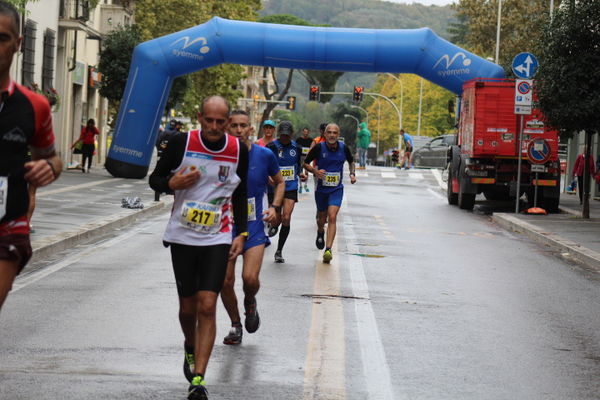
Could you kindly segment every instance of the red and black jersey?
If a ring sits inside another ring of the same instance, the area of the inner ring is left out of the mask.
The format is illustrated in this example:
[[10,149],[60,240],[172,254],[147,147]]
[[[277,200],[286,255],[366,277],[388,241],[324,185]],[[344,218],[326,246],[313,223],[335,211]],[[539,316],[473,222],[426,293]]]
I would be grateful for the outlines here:
[[37,154],[54,154],[54,143],[55,139],[52,127],[52,118],[50,106],[46,98],[16,83],[11,81],[8,88],[3,91],[1,96],[2,102],[0,106],[0,176],[8,177],[8,193],[5,217],[0,220],[0,224],[9,222],[26,214],[29,201],[27,190],[27,183],[24,177],[26,171],[24,165],[28,160],[27,154],[30,147],[34,148]]

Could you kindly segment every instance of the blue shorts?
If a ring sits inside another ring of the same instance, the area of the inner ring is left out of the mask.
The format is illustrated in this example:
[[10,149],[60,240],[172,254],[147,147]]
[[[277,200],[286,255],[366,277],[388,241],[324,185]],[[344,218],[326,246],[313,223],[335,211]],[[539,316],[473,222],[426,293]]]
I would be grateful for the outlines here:
[[[244,252],[253,247],[265,244],[265,247],[268,247],[271,243],[268,236],[265,231],[265,222],[261,219],[252,221],[248,221],[248,226],[247,227],[249,235],[246,240],[243,251]],[[236,230],[234,225],[232,233],[234,239],[237,235]]]
[[333,191],[325,193],[318,191],[315,192],[315,198],[317,210],[321,212],[327,210],[329,206],[336,206],[341,207],[344,192],[343,187],[340,188]]

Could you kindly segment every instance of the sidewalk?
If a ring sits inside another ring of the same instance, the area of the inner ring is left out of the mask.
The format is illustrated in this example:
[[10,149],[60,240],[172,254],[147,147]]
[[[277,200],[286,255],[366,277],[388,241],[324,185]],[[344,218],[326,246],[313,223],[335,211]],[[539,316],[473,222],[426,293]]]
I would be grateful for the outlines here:
[[[113,178],[103,167],[97,167],[89,173],[83,173],[79,170],[63,171],[60,178],[49,186],[38,189],[36,206],[32,220],[33,230],[31,236],[33,251],[32,263],[108,232],[134,223],[139,219],[169,209],[173,200],[172,196],[162,196],[159,202],[154,202],[154,192],[150,189],[147,178],[140,180]],[[121,208],[121,202],[124,197],[141,197],[144,209],[135,209]]]
[[600,272],[600,201],[590,198],[590,219],[582,219],[578,195],[562,193],[560,201],[560,207],[561,213],[545,215],[534,215],[507,213],[494,213],[492,219],[501,226],[514,232],[521,233],[542,244],[548,245],[568,259],[574,260]]

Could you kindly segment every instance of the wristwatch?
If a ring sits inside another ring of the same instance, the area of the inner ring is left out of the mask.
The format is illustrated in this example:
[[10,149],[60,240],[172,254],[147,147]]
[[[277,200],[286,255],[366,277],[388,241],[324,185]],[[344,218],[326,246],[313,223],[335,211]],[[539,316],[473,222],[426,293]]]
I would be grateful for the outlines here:
[[270,207],[273,207],[277,213],[281,213],[281,207],[282,209],[281,205],[277,206],[273,205]]

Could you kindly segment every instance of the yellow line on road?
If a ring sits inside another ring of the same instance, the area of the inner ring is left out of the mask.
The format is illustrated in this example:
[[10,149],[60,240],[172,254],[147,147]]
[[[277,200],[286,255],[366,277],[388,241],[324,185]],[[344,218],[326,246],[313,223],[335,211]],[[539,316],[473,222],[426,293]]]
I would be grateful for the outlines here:
[[[322,252],[319,252],[319,258],[316,264],[313,293],[324,297],[317,297],[313,300],[311,324],[309,332],[309,338],[305,368],[303,400],[346,400],[345,383],[345,341],[343,305],[341,299],[333,296],[340,296],[340,258],[337,252],[337,246],[334,245],[333,251],[334,257],[330,264],[323,264],[321,260]],[[325,297],[330,294],[331,298]]]
[[111,178],[103,180],[76,185],[75,185],[53,190],[49,190],[39,191],[36,193],[36,197],[43,197],[51,195],[65,192],[74,191],[103,184],[109,182],[117,182],[125,179],[123,178]]

